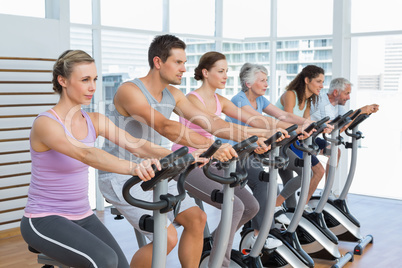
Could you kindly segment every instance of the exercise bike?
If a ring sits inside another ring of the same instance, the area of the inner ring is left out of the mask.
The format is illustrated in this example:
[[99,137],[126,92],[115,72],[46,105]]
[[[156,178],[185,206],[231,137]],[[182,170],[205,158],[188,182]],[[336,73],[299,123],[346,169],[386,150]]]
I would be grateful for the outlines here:
[[[148,210],[153,210],[153,217],[149,215],[142,215],[139,225],[141,229],[149,232],[153,232],[154,238],[152,260],[152,268],[166,267],[167,241],[167,228],[165,228],[167,221],[167,212],[173,210],[175,215],[178,213],[181,200],[185,198],[184,182],[187,174],[185,172],[181,173],[188,166],[194,161],[193,155],[188,154],[188,147],[183,147],[160,160],[162,168],[159,172],[154,165],[155,175],[151,180],[144,182],[137,176],[134,176],[125,182],[122,190],[124,199],[130,204]],[[130,188],[141,182],[141,186],[144,191],[153,190],[153,202],[149,202],[137,199],[130,194]],[[168,183],[168,179],[180,173],[180,177],[177,183],[178,195],[174,196],[167,193]]]
[[[211,193],[211,198],[213,201],[221,203],[221,219],[218,228],[221,228],[219,235],[214,242],[207,226],[204,231],[205,243],[199,267],[205,268],[208,267],[221,267],[223,262],[228,244],[230,233],[230,228],[223,228],[231,225],[231,223],[233,212],[234,188],[237,187],[243,187],[246,183],[247,172],[243,169],[239,172],[235,172],[236,168],[236,161],[238,160],[239,164],[242,165],[244,160],[257,148],[256,142],[258,138],[253,136],[248,139],[241,142],[233,146],[233,149],[238,153],[238,158],[233,158],[225,163],[217,163],[217,165],[225,171],[223,177],[213,173],[209,170],[211,163],[206,164],[203,168],[205,175],[212,180],[217,182],[223,184],[223,192],[217,189]],[[230,267],[255,267],[249,265],[247,257],[242,254],[238,251],[233,249],[231,252],[231,260]],[[215,243],[216,253],[214,257],[210,261],[210,255],[212,247],[212,243]],[[202,209],[203,208],[201,200],[196,200]]]
[[[297,141],[299,136],[294,130],[298,127],[295,125],[288,129],[287,128],[290,137],[276,144],[274,143],[271,150],[270,157],[271,161],[278,159],[279,147],[281,156],[285,161],[283,167],[279,165],[275,168],[270,168],[269,177],[269,186],[268,201],[270,205],[266,206],[271,208],[270,214],[268,214],[264,214],[264,220],[269,215],[270,219],[264,230],[268,230],[270,234],[281,241],[282,245],[271,251],[260,251],[263,267],[282,267],[289,266],[301,268],[314,267],[314,262],[310,256],[302,249],[295,231],[304,209],[304,205],[307,199],[308,192],[308,188],[310,181],[310,169],[306,169],[303,174],[302,181],[302,190],[297,208],[288,228],[284,230],[281,230],[276,228],[269,230],[271,225],[277,193],[277,186],[276,182],[277,178],[277,168],[286,168],[290,159],[287,153],[290,145]],[[307,147],[304,154],[306,164],[310,165],[311,161],[310,157],[307,157],[308,153],[311,149]],[[244,241],[252,234],[250,229],[249,232],[244,234],[243,239],[243,243],[240,244],[240,247],[244,248]],[[315,122],[306,129],[306,132],[309,132],[318,126]],[[304,141],[307,146],[311,143],[311,137]]]
[[[158,171],[154,166],[155,173],[155,177],[146,182],[142,182],[141,186],[144,191],[154,189],[154,202],[148,202],[136,199],[130,194],[130,188],[142,181],[137,177],[133,177],[127,181],[123,187],[123,196],[129,204],[146,209],[153,210],[153,217],[149,215],[143,215],[140,219],[139,228],[143,230],[154,233],[154,241],[158,242],[153,244],[152,267],[166,267],[167,238],[166,223],[167,217],[166,213],[173,209],[175,217],[179,210],[180,203],[185,197],[184,181],[187,176],[192,170],[198,166],[198,162],[194,163],[194,159],[191,154],[187,154],[189,148],[183,147],[160,160],[162,170]],[[173,196],[167,193],[167,182],[179,174],[177,182],[178,196]],[[219,141],[210,146],[200,157],[210,158],[220,146],[221,142]],[[134,228],[139,248],[147,244],[144,234]],[[116,209],[112,214],[121,215]]]
[[[322,211],[323,207],[327,202],[333,183],[338,151],[337,147],[341,142],[342,137],[339,136],[339,129],[349,123],[351,119],[349,117],[353,111],[350,111],[345,114],[337,118],[330,123],[334,126],[334,130],[331,133],[331,140],[324,135],[324,139],[331,141],[330,167],[323,193],[320,198],[318,203],[313,212],[309,213],[304,211],[298,227],[297,227],[296,232],[302,247],[311,257],[336,261],[333,267],[342,267],[347,263],[353,260],[353,253],[347,252],[344,256],[339,252],[338,241],[337,237],[332,233],[326,225]],[[288,217],[292,217],[292,210],[288,210],[286,214]],[[304,163],[303,171],[312,168]],[[318,153],[318,147],[316,144],[313,153]],[[317,134],[311,136],[313,140],[316,138]],[[323,127],[317,132],[318,133],[321,131]],[[328,117],[324,119],[327,121]]]
[[[360,223],[350,212],[346,199],[348,193],[354,177],[357,162],[358,140],[364,137],[358,129],[359,124],[365,120],[370,116],[367,114],[360,114],[347,129],[344,133],[352,138],[351,142],[345,143],[345,148],[352,149],[351,162],[347,179],[342,191],[339,197],[335,199],[329,197],[328,201],[323,208],[323,213],[326,224],[331,231],[342,241],[354,242],[358,242],[354,249],[354,254],[361,255],[364,249],[369,243],[373,243],[373,235],[362,236],[360,232]],[[316,207],[320,198],[313,196],[308,204],[312,207]],[[359,110],[355,114],[359,114]]]

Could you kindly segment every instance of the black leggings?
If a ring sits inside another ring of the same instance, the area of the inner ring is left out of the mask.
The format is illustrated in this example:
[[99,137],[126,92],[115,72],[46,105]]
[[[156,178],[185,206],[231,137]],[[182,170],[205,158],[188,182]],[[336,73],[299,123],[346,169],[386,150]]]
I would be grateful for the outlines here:
[[125,256],[115,239],[109,231],[94,214],[81,220],[72,221],[60,216],[49,216],[38,218],[31,218],[23,217],[21,221],[21,232],[24,239],[30,246],[51,258],[69,267],[114,268],[127,268],[129,265]]

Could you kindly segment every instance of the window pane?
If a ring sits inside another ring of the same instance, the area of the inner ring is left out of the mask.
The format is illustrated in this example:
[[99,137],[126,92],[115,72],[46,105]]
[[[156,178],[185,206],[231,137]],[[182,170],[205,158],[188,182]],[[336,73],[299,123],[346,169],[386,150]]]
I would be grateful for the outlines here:
[[291,36],[332,34],[333,0],[306,0],[302,1],[298,0],[281,0],[277,1],[278,7],[278,28],[277,30],[278,36]]
[[198,88],[202,83],[194,79],[194,69],[198,64],[200,59],[203,54],[209,51],[216,51],[215,41],[211,40],[200,39],[188,38],[184,38],[178,37],[186,43],[186,55],[187,59],[186,66],[186,71],[183,75],[182,84],[176,87],[180,88],[182,92],[186,94]]
[[190,0],[170,0],[170,31],[174,33],[189,33],[194,34],[214,36],[215,30],[215,0],[206,0],[200,1]]
[[352,6],[351,13],[351,30],[353,33],[360,32],[383,31],[398,30],[402,30],[402,19],[398,19],[401,15],[402,5],[401,1],[388,0],[376,1],[354,0],[350,2]]
[[91,24],[92,24],[92,1],[90,0],[70,0],[70,19],[72,23]]
[[311,64],[316,65],[324,69],[325,75],[324,88],[328,88],[330,81],[332,78],[332,39],[322,39],[310,40],[277,41],[277,62],[276,66],[278,79],[277,80],[279,85],[277,89],[277,96],[280,96],[284,92],[285,88],[305,66]]
[[34,17],[45,18],[45,1],[43,0],[12,0],[14,1],[6,0],[0,0],[0,13],[5,14],[25,16]]
[[121,0],[117,1],[111,0],[101,0],[101,20],[102,25],[111,26],[131,28],[136,29],[160,31],[162,30],[162,11],[163,5],[161,0],[134,1],[130,0]]
[[[354,193],[391,198],[402,199],[399,187],[392,187],[400,173],[400,163],[402,163],[402,123],[400,119],[401,113],[399,108],[402,102],[402,35],[397,36],[371,37],[351,39],[357,48],[352,50],[352,58],[356,65],[356,76],[352,78],[353,87],[350,105],[352,109],[375,103],[380,105],[379,111],[362,123],[359,129],[363,133],[364,139],[361,139],[361,145],[358,152],[356,173],[350,191]],[[384,142],[384,135],[389,135],[392,139],[388,142]],[[387,121],[391,123],[387,125],[385,132],[380,131]]]
[[263,65],[269,70],[269,42],[224,42],[222,46],[223,48],[223,52],[225,55],[228,62],[229,71],[228,74],[228,78],[225,90],[222,94],[226,97],[230,99],[241,90],[241,86],[239,78],[239,72],[244,63],[247,62],[255,63]]
[[78,49],[83,50],[88,53],[88,54],[93,56],[92,51],[92,30],[87,28],[71,27],[70,28],[70,45],[71,49]]
[[153,35],[129,33],[124,31],[118,31],[102,30],[102,70],[104,91],[105,111],[106,115],[108,115],[110,111],[109,106],[112,102],[114,94],[121,82],[138,77],[145,76],[149,69],[148,61],[147,58],[148,48],[154,36]]
[[228,1],[223,1],[223,37],[238,38],[253,37],[270,36],[270,1],[264,0],[249,0],[246,2],[242,0],[232,0]]

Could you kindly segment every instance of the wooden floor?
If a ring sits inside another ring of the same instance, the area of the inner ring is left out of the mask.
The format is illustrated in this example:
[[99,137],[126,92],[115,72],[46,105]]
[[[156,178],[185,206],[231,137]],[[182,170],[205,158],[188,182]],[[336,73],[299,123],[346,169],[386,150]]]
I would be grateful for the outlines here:
[[[367,268],[402,267],[402,201],[355,195],[349,195],[349,201],[350,209],[359,220],[362,226],[361,231],[363,235],[370,234],[374,236],[374,243],[368,245],[361,256],[355,255],[353,262],[347,264],[345,267],[350,268]],[[0,268],[10,267],[25,268],[37,268],[42,266],[36,263],[36,255],[27,251],[27,246],[20,235],[8,238],[0,239]],[[104,212],[97,212],[97,214],[118,240],[126,255],[130,261],[132,254],[138,249],[132,227],[126,220],[115,221],[107,208]],[[218,211],[212,208],[207,208],[208,220],[212,229],[219,216]],[[177,251],[173,251],[168,257],[167,262],[167,267],[171,268],[180,267],[177,257]],[[347,242],[340,242],[339,248],[342,255],[349,251],[353,251],[355,244]],[[324,267],[331,267],[333,263],[315,259],[315,267],[319,268]],[[235,240],[234,247],[237,247],[240,238],[238,233]]]

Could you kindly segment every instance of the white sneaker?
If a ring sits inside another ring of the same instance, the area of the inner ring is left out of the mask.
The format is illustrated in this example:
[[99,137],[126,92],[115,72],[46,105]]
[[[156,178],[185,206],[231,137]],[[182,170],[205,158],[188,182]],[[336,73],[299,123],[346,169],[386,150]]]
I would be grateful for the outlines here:
[[257,237],[254,235],[252,235],[250,241],[249,247],[247,247],[251,249],[254,245],[256,241]]
[[[265,242],[264,247],[264,248],[269,249],[273,249],[278,247],[282,245],[283,243],[281,241],[270,235],[269,235]],[[253,235],[251,238],[250,248],[252,248],[254,245],[256,241],[257,237]]]
[[289,225],[290,223],[290,219],[286,216],[285,212],[286,214],[285,208],[284,210],[283,206],[277,206],[276,208],[275,206],[274,215],[275,221],[282,224]]
[[244,249],[252,249],[255,243],[255,241],[257,238],[253,235],[251,235],[250,239],[246,240],[242,245]]
[[307,204],[306,203],[304,210],[309,213],[310,213],[314,212],[312,208]]
[[278,247],[284,244],[278,239],[270,235],[269,235],[265,242],[264,247],[264,248],[269,249],[273,249]]

